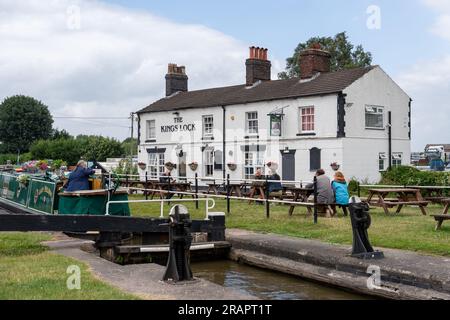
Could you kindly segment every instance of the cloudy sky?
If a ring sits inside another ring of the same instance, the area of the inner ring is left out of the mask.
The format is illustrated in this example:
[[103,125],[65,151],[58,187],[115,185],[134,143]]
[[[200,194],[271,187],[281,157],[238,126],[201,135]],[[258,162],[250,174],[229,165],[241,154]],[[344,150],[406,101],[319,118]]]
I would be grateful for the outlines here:
[[[297,43],[313,36],[333,35],[346,30],[353,43],[362,45],[374,54],[374,64],[379,64],[413,97],[413,149],[421,150],[426,143],[450,143],[447,112],[450,108],[450,0],[404,0],[388,1],[348,0],[344,1],[282,0],[275,1],[255,0],[221,2],[207,0],[135,1],[115,0],[0,0],[0,100],[15,94],[25,94],[38,98],[50,107],[57,127],[64,128],[73,134],[83,133],[108,135],[123,139],[130,135],[130,113],[138,110],[164,95],[164,78],[168,61],[187,66],[190,89],[196,89],[244,83],[244,63],[250,44],[268,47],[274,75],[283,69],[285,58],[291,55]],[[380,28],[368,28],[367,21],[371,14],[367,9],[374,5],[379,6],[381,14]]]

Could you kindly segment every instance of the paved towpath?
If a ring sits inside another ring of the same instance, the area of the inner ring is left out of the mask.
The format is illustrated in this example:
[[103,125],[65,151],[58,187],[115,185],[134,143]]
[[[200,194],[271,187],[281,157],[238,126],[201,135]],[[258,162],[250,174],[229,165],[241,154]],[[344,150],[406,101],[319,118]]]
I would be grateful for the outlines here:
[[61,239],[57,241],[43,242],[57,253],[74,258],[87,264],[95,276],[108,283],[126,292],[137,295],[144,299],[157,300],[253,300],[257,298],[230,288],[226,288],[202,279],[198,279],[191,283],[185,284],[168,284],[161,281],[166,267],[154,264],[145,264],[121,266],[100,258],[98,255],[81,250],[80,246],[88,242],[84,241],[65,239]]

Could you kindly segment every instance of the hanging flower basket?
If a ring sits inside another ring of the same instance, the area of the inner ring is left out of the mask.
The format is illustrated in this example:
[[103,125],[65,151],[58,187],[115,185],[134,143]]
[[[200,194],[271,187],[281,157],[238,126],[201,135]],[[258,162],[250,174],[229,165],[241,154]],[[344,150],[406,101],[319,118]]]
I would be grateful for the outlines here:
[[271,161],[272,162],[268,162],[266,165],[271,171],[276,172],[278,169],[278,163]]
[[139,162],[138,165],[141,170],[145,170],[147,166],[146,165],[144,162]]
[[189,164],[189,166],[192,171],[196,171],[198,167],[198,163],[197,162],[193,162]]
[[234,163],[229,163],[227,164],[228,168],[232,171],[235,171],[237,169],[237,165]]
[[332,169],[332,170],[337,171],[340,169],[340,165],[338,163],[334,162],[330,164],[330,165]]

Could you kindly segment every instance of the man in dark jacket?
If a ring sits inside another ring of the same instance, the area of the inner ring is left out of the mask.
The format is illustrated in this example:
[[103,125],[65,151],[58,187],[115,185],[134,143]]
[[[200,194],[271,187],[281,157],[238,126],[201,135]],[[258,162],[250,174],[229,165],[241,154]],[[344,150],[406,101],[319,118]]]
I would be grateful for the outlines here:
[[84,160],[80,160],[77,165],[76,170],[72,172],[69,176],[68,182],[66,186],[66,191],[69,192],[88,190],[90,189],[89,184],[89,176],[95,173],[94,169],[87,168],[87,164]]

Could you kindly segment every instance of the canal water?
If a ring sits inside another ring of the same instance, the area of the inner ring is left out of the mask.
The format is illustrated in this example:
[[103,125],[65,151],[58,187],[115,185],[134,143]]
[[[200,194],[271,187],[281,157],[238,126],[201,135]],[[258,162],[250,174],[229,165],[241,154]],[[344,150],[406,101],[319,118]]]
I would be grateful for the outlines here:
[[368,297],[348,292],[307,281],[297,277],[253,267],[225,260],[226,261],[201,262],[192,264],[192,269],[195,277],[202,278],[225,287],[232,288],[241,292],[253,295],[265,300],[362,300],[369,299]]

